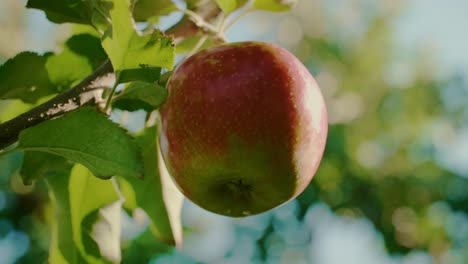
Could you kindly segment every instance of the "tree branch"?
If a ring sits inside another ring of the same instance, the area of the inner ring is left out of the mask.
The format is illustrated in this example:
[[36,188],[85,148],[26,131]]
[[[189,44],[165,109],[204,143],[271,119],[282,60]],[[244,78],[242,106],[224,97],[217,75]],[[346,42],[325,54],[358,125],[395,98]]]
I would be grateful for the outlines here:
[[[105,79],[113,75],[113,70],[110,60],[107,61],[78,84],[70,89],[60,94],[48,101],[10,120],[0,124],[0,150],[1,150],[16,142],[21,131],[25,129],[51,119],[57,117],[86,105],[94,105],[98,103],[96,99],[96,89],[99,89]],[[193,21],[190,17],[184,16],[179,22],[165,32],[166,34],[174,36],[175,42],[177,43],[186,38],[193,36],[201,30]],[[221,12],[214,1],[209,1],[193,10],[206,20],[210,20],[216,17]]]
[[[198,25],[197,26],[198,21],[194,21],[194,18],[189,15],[185,14],[183,18],[176,24],[164,32],[168,35],[173,35],[176,43],[178,43],[182,40],[190,37],[195,35],[199,32],[205,32],[206,30]],[[219,15],[221,11],[218,6],[214,1],[202,1],[203,3],[202,5],[195,8],[194,13],[198,14],[198,16],[206,21],[211,21]]]
[[0,150],[17,141],[20,132],[25,129],[31,127],[40,123],[76,109],[85,105],[90,105],[96,102],[94,93],[96,89],[102,85],[102,80],[114,71],[109,60],[108,60],[103,64],[97,70],[87,77],[74,87],[60,94],[48,101],[12,119],[1,124],[0,125]]

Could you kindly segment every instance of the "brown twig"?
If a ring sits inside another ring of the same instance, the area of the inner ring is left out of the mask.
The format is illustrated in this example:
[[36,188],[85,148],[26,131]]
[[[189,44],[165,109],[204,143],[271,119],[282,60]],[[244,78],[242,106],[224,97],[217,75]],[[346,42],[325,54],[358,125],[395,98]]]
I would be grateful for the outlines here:
[[31,127],[40,123],[76,109],[85,105],[90,105],[96,103],[94,92],[98,87],[102,86],[102,80],[114,71],[109,60],[108,60],[94,72],[72,88],[60,94],[48,101],[4,123],[0,124],[0,149],[2,149],[17,141],[20,132],[25,129]]
[[[202,30],[202,33],[205,29],[199,27],[190,15],[185,15],[179,22],[164,32],[168,35],[173,35],[177,44],[183,39],[185,39],[195,35]],[[194,13],[198,14],[198,16],[206,21],[210,21],[215,18],[220,14],[220,9],[214,1],[205,1],[204,4],[194,9]]]

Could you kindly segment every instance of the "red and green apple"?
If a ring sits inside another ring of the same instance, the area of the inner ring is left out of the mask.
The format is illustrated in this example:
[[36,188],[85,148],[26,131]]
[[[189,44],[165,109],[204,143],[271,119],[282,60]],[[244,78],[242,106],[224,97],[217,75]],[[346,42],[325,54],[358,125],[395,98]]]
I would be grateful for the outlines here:
[[223,215],[238,217],[261,213],[271,209],[296,197],[306,188],[315,174],[323,154],[327,133],[327,115],[324,101],[318,85],[306,67],[290,52],[276,45],[262,42],[241,42],[221,45],[201,51],[189,57],[176,67],[167,83],[169,95],[164,105],[160,108],[161,120],[160,144],[164,160],[175,183],[186,197],[204,209]]

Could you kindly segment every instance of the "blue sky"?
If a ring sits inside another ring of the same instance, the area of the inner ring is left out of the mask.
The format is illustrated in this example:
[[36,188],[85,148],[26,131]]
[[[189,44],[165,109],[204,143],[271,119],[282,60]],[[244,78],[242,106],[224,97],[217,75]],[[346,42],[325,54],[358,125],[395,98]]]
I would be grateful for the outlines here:
[[442,76],[456,70],[468,74],[468,1],[464,0],[412,0],[407,2],[408,7],[402,14],[402,15],[395,25],[395,31],[396,39],[402,48],[411,50],[429,46],[436,51],[435,56],[437,61],[441,63],[441,72]]

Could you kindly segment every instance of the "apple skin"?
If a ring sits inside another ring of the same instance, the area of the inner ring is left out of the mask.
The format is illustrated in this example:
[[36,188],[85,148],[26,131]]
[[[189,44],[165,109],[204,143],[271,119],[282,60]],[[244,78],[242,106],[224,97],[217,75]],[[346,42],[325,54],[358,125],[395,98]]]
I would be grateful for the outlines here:
[[218,214],[239,217],[262,213],[296,197],[307,187],[316,172],[324,151],[327,133],[327,113],[322,95],[314,79],[307,69],[295,56],[285,49],[269,43],[259,42],[241,42],[221,45],[201,51],[183,61],[173,72],[167,83],[169,97],[160,109],[161,123],[160,144],[163,156],[171,176],[183,194],[194,203],[207,210]]

